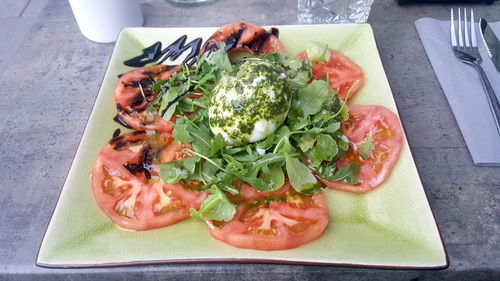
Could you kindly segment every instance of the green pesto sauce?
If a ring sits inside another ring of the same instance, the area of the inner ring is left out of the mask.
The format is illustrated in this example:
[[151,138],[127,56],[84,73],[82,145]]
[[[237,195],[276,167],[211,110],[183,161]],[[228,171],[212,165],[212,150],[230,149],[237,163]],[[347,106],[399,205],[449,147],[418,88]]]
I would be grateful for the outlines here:
[[240,65],[239,68],[223,77],[216,86],[209,105],[209,122],[211,129],[215,134],[217,130],[221,130],[237,143],[242,143],[247,142],[254,128],[255,123],[260,120],[266,120],[275,124],[276,129],[285,119],[290,107],[291,93],[290,87],[284,74],[285,70],[279,65],[268,61],[249,60]]

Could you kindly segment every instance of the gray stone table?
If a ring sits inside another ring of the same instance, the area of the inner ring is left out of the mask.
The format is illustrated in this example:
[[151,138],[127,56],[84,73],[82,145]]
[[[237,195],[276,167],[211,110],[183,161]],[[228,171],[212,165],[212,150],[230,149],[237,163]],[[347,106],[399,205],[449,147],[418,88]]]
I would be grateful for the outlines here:
[[[79,32],[67,0],[1,0],[0,15],[0,203],[0,280],[154,280],[161,279],[182,280],[291,280],[344,278],[350,280],[376,279],[395,280],[500,280],[500,168],[480,168],[474,166],[448,105],[418,38],[413,22],[420,17],[448,18],[450,5],[417,5],[400,7],[392,0],[376,0],[369,21],[372,25],[385,69],[396,100],[418,169],[448,252],[450,264],[447,270],[390,270],[320,266],[277,265],[271,264],[185,264],[89,269],[51,269],[36,267],[35,260],[40,243],[89,115],[114,45],[94,43],[85,39]],[[234,20],[263,24],[296,24],[296,0],[218,0],[210,5],[188,8],[175,7],[160,0],[143,0],[142,6],[147,26],[169,27],[176,26],[218,26]],[[500,21],[500,1],[493,5],[473,5],[478,15],[493,21]]]

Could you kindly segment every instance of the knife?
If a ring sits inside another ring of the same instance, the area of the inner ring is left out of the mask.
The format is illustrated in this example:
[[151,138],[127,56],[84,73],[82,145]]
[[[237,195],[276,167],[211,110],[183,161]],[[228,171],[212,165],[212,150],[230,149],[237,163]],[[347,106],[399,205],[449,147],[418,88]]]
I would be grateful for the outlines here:
[[493,31],[484,18],[480,18],[479,23],[482,38],[485,44],[488,54],[496,68],[499,73],[500,71],[500,42]]

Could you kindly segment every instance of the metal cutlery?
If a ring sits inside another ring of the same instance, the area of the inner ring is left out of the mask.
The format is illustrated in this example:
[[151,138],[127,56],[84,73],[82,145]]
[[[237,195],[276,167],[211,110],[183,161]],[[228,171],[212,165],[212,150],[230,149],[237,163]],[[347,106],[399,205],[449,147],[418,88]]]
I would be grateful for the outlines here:
[[[451,32],[451,43],[454,54],[458,60],[475,68],[479,74],[482,83],[487,95],[487,99],[495,122],[498,133],[500,134],[500,104],[488,79],[482,67],[481,68],[482,59],[477,46],[476,31],[474,24],[474,14],[472,8],[470,11],[470,22],[467,21],[467,10],[463,8],[463,23],[461,9],[458,8],[458,30],[455,29],[454,11],[451,8],[451,22],[450,26]],[[457,32],[458,34],[458,41],[457,38]]]
[[486,47],[487,52],[494,65],[498,72],[500,72],[500,41],[497,37],[493,31],[490,26],[484,18],[479,18],[479,25],[481,36]]

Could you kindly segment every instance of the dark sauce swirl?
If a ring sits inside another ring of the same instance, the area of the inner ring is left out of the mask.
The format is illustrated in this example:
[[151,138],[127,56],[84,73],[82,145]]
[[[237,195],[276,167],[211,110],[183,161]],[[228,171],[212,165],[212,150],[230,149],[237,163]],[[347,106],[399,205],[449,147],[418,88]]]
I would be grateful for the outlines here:
[[182,64],[191,65],[195,63],[197,59],[197,56],[199,53],[202,42],[202,38],[197,38],[186,44],[187,35],[183,35],[174,42],[168,46],[162,49],[162,43],[159,41],[148,47],[142,50],[142,54],[130,59],[123,62],[126,66],[135,67],[142,67],[148,64],[152,63],[156,63],[160,64],[169,59],[174,62],[178,58],[185,52],[190,49],[190,51],[186,58],[183,60]]

